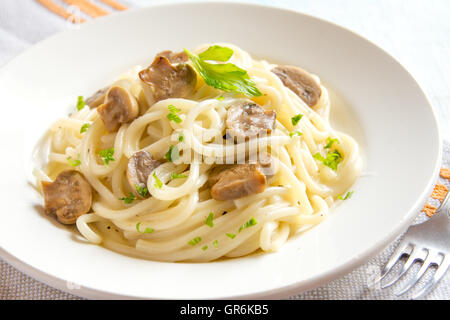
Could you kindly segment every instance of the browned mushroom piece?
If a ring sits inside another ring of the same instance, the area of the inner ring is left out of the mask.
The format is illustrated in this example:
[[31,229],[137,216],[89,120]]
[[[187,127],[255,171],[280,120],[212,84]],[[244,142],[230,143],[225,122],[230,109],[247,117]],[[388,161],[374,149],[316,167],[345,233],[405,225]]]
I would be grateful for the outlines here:
[[85,100],[86,105],[88,105],[91,109],[95,108],[104,103],[105,98],[106,94],[110,87],[108,86],[97,91],[91,96]]
[[157,56],[151,65],[147,68],[139,72],[139,76],[141,80],[142,86],[148,105],[151,106],[158,101],[170,98],[187,98],[191,95],[195,88],[197,79],[196,73],[190,65],[182,63],[174,65],[165,56]]
[[108,91],[105,98],[105,102],[98,107],[97,110],[106,127],[109,132],[113,132],[119,129],[120,125],[124,123],[127,123],[135,119],[139,113],[139,106],[135,98],[125,86],[121,85],[113,85]]
[[267,111],[257,104],[249,100],[250,101],[240,101],[230,107],[227,112],[226,126],[227,134],[232,137],[245,138],[255,137],[258,135],[271,133],[275,129],[276,111],[270,110]]
[[187,62],[189,58],[188,56],[184,51],[177,53],[175,53],[170,50],[166,50],[157,54],[157,56],[162,56],[168,59],[172,64],[181,63]]
[[263,192],[266,187],[266,177],[262,171],[259,164],[238,164],[227,167],[215,169],[219,172],[213,172],[209,182],[211,186],[211,195],[214,200],[232,200]]
[[91,187],[82,174],[74,170],[68,170],[60,173],[53,182],[42,181],[42,187],[45,203],[45,210],[47,214],[56,214],[57,220],[64,224],[74,224],[78,217],[89,212],[92,202],[92,192]]
[[319,100],[321,95],[321,89],[320,85],[312,75],[306,71],[300,68],[293,66],[277,66],[271,70],[280,78],[284,85],[293,91],[297,95],[310,107],[315,106]]
[[[162,161],[156,160],[152,158],[151,154],[146,151],[139,151],[134,153],[129,160],[127,168],[127,178],[129,183],[133,190],[137,189],[137,185],[141,188],[147,187],[147,183],[148,177],[154,169],[163,163]],[[142,195],[139,193],[140,197]]]

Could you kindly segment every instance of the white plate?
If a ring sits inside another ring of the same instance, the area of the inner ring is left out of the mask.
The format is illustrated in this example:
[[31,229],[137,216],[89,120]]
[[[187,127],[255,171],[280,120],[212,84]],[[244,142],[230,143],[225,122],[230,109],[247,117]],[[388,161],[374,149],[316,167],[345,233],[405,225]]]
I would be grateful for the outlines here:
[[[119,298],[270,298],[283,297],[318,286],[350,271],[381,250],[412,222],[430,192],[438,172],[441,155],[441,144],[434,112],[423,92],[408,72],[388,54],[354,33],[322,20],[295,12],[253,5],[213,3],[164,5],[126,12],[85,24],[81,29],[59,34],[35,46],[12,61],[0,73],[0,93],[3,113],[0,144],[2,154],[0,158],[2,206],[0,228],[1,256],[20,270],[54,287],[86,297]],[[317,74],[342,98],[348,108],[336,103],[332,118],[337,127],[355,136],[363,149],[365,160],[365,171],[375,175],[360,178],[354,187],[354,196],[343,204],[322,224],[288,242],[279,252],[205,264],[171,263],[154,262],[130,258],[82,241],[71,230],[46,217],[38,208],[43,201],[29,184],[31,151],[37,140],[51,122],[67,114],[79,94],[86,95],[108,83],[112,78],[136,64],[148,65],[156,52],[166,49],[192,48],[206,42],[228,42],[236,44],[257,57],[300,66]]]

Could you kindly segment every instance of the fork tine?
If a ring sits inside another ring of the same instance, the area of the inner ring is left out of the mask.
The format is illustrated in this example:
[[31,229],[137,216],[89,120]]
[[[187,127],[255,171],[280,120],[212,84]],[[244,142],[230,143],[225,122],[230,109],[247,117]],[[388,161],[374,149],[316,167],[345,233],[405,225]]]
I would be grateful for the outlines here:
[[384,267],[381,274],[374,282],[374,284],[378,283],[385,278],[385,277],[391,270],[396,263],[403,254],[407,254],[407,250],[406,249],[411,245],[407,243],[402,241],[397,247],[394,252],[389,259],[389,260]]
[[430,293],[437,283],[440,281],[447,271],[450,265],[450,259],[448,256],[444,256],[444,257],[440,265],[439,265],[433,278],[420,292],[415,295],[412,299],[421,299],[423,298]]
[[[391,286],[399,280],[409,269],[416,260],[421,258],[422,256],[423,250],[422,248],[418,249],[417,248],[416,246],[413,246],[412,250],[407,260],[403,266],[401,271],[390,281],[386,284],[380,287],[383,289],[387,288],[387,287]],[[424,260],[424,258],[421,259]]]
[[398,296],[405,294],[408,291],[420,280],[426,271],[435,260],[437,256],[437,253],[433,252],[430,249],[426,258],[421,267],[414,277],[405,284],[399,291],[395,293]]

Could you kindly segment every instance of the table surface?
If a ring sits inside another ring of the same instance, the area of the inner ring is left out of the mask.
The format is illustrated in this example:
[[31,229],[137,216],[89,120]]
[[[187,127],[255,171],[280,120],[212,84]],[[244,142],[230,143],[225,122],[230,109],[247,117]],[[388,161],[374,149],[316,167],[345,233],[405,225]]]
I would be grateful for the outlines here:
[[[275,1],[263,0],[255,0],[237,1],[229,0],[229,2],[238,2],[257,3],[292,9],[331,21],[358,33],[387,51],[409,70],[427,94],[436,111],[437,116],[440,121],[443,140],[450,141],[450,92],[448,88],[450,81],[450,0],[327,0],[279,0]],[[0,65],[31,45],[46,37],[67,27],[66,23],[59,18],[47,12],[33,0],[2,0],[0,4]],[[367,282],[375,270],[379,270],[381,264],[385,263],[395,246],[394,242],[383,253],[352,273],[325,286],[300,295],[294,298],[325,299],[392,299],[396,297],[391,292],[367,289]],[[41,284],[16,270],[0,260],[0,299],[72,299],[76,297]],[[450,299],[450,278],[448,273],[442,283],[428,298]],[[188,2],[189,0],[168,1],[156,0],[120,0],[133,7],[172,2]],[[37,11],[45,21],[36,28],[36,22],[30,23]],[[443,163],[449,167],[448,157]],[[448,144],[446,153],[450,152]],[[25,5],[28,10],[23,10]]]

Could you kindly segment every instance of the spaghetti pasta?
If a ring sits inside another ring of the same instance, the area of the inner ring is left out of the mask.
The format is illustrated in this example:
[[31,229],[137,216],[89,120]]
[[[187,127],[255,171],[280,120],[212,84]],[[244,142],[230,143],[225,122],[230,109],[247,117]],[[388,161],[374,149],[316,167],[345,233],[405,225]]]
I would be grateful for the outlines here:
[[[310,106],[272,71],[275,65],[262,61],[253,60],[247,52],[231,44],[217,44],[231,49],[233,53],[229,62],[245,70],[262,95],[249,98],[238,92],[225,92],[209,85],[198,75],[194,93],[189,97],[168,97],[148,106],[138,73],[143,68],[137,67],[116,79],[130,83],[130,91],[139,104],[140,115],[133,120],[122,124],[116,132],[108,132],[97,110],[86,106],[71,115],[54,123],[47,134],[51,144],[47,167],[35,169],[38,182],[54,180],[62,170],[79,170],[95,191],[91,211],[77,218],[76,225],[79,231],[88,241],[121,253],[141,258],[162,261],[189,261],[206,262],[221,258],[243,256],[259,250],[269,252],[278,250],[297,230],[322,222],[338,200],[338,196],[346,192],[354,183],[361,171],[361,158],[358,145],[353,138],[332,128],[329,122],[330,100],[326,88],[320,84],[321,96],[315,106]],[[248,161],[249,156],[263,150],[268,153],[276,171],[266,174],[267,182],[264,191],[229,200],[218,200],[211,196],[210,180],[214,168],[230,162]],[[236,142],[225,137],[227,113],[231,105],[249,100],[267,111],[276,111],[275,129],[269,134]],[[130,157],[141,151],[146,151],[155,159],[169,159],[152,170],[142,190],[130,184],[126,178]],[[209,46],[205,45],[195,49],[196,53],[204,52]],[[99,157],[101,150],[110,150]],[[79,130],[87,123],[86,130]],[[313,77],[320,85],[318,77]],[[177,152],[174,157],[173,147]]]

